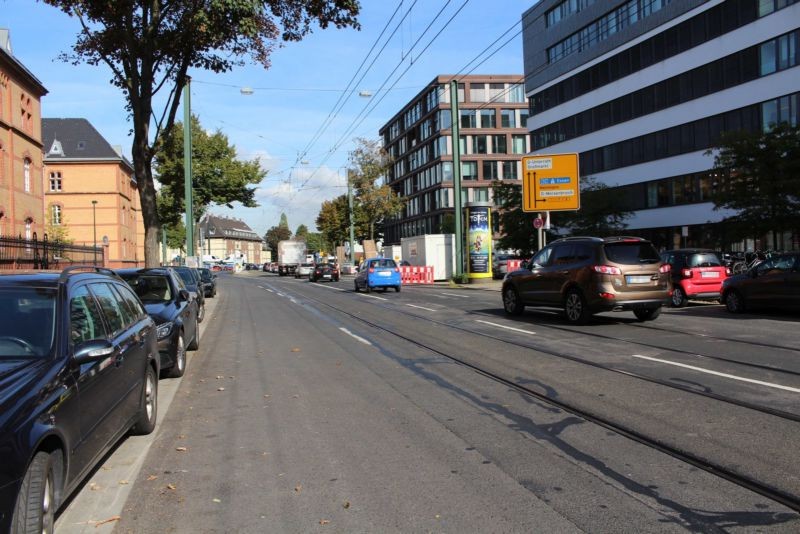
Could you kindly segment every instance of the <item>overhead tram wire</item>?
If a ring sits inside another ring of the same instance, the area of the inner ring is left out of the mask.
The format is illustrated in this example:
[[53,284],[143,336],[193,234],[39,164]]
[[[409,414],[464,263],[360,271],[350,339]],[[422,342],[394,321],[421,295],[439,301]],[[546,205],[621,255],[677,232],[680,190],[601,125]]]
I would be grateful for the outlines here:
[[[370,103],[367,103],[362,110],[353,120],[345,131],[334,144],[321,163],[322,166],[341,146],[346,139],[384,99],[388,93],[414,64],[414,62],[410,62],[406,68],[397,78],[390,88],[383,92],[382,96],[370,107]],[[465,0],[463,3],[431,39],[423,49],[417,56],[417,60],[421,57],[471,0]],[[453,0],[448,0],[435,16],[409,49],[409,55],[416,46],[451,2]],[[386,78],[377,91],[376,94],[382,91],[384,87],[404,62],[406,58],[403,58]],[[303,190],[304,186],[313,178],[314,173],[305,180],[298,190]]]
[[[404,0],[401,0],[389,19],[349,81],[346,87],[342,92],[326,118],[314,134],[311,139],[298,156],[298,160],[306,156],[313,146],[333,122],[349,99],[358,84],[363,80],[398,29],[402,23],[409,14],[416,4],[418,0],[414,0],[411,5],[397,24],[391,34],[373,59],[369,66],[365,69],[358,80],[354,83],[357,76],[379,42],[404,3]],[[349,89],[353,87],[352,91]]]

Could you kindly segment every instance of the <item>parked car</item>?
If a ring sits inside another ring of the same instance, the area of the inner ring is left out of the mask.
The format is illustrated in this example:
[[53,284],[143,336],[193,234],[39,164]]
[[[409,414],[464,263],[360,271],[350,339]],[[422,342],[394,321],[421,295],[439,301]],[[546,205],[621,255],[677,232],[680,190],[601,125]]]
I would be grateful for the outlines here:
[[206,268],[199,268],[198,271],[201,277],[204,287],[204,297],[213,298],[216,296],[217,275],[211,272],[211,270]]
[[671,303],[672,307],[683,307],[687,305],[689,299],[696,300],[720,300],[722,284],[731,271],[723,265],[721,258],[715,251],[707,249],[677,249],[661,253],[662,262],[669,263],[673,288]]
[[159,363],[155,325],[140,301],[127,285],[110,270],[90,267],[69,267],[60,273],[48,272],[0,275],[0,376],[0,532],[53,532],[55,513],[119,439],[130,431],[135,434],[150,434],[156,425]]
[[312,282],[316,282],[320,280],[339,281],[340,277],[340,270],[335,262],[326,262],[320,262],[315,264],[309,276],[309,280]]
[[354,286],[356,293],[362,288],[369,292],[374,289],[379,288],[385,291],[390,287],[394,288],[397,293],[401,288],[401,277],[400,270],[396,263],[393,259],[381,258],[372,258],[364,261],[356,274],[354,281]]
[[508,259],[521,259],[520,256],[509,254],[498,254],[492,256],[492,274],[494,279],[500,279],[504,278],[508,271]]
[[195,295],[198,302],[198,322],[202,322],[205,314],[205,308],[204,303],[205,293],[202,280],[197,269],[184,266],[172,267],[180,277],[188,290]]
[[312,263],[302,263],[295,269],[294,276],[296,278],[302,278],[307,277],[311,274],[314,264]]
[[183,284],[178,275],[170,268],[147,268],[143,269],[121,269],[116,272],[127,282],[144,304],[147,312],[157,325],[158,348],[163,376],[171,378],[183,377],[186,366],[186,351],[199,349],[200,332],[198,325],[198,302]]
[[795,310],[800,310],[800,251],[791,253],[772,254],[770,258],[754,266],[744,273],[731,276],[723,282],[722,291],[722,301],[730,313],[739,313],[748,309],[765,308],[777,308]]
[[575,237],[556,240],[541,250],[518,270],[509,273],[503,282],[502,297],[506,314],[521,315],[526,305],[562,308],[568,321],[575,324],[585,324],[595,312],[631,310],[639,320],[653,320],[660,314],[662,306],[668,303],[671,295],[670,266],[662,262],[651,242],[637,237]]
[[353,264],[349,262],[346,262],[341,265],[340,273],[344,275],[344,274],[351,275],[356,274],[356,268]]

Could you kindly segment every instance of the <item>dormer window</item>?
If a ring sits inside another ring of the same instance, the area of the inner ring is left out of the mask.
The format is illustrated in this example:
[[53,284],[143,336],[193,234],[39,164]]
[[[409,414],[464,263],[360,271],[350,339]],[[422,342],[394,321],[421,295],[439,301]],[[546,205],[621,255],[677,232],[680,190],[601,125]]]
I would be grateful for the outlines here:
[[86,145],[85,141],[79,141],[77,144],[77,150],[79,150],[81,151],[85,149]]
[[48,153],[48,156],[64,156],[63,148],[61,142],[56,139],[55,138]]

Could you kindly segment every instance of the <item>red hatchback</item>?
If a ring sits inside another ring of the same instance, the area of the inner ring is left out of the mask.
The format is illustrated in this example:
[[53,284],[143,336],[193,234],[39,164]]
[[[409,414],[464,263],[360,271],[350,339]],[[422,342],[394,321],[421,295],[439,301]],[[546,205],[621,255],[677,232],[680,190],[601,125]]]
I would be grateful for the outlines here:
[[720,260],[719,256],[715,251],[706,249],[677,249],[662,253],[662,262],[670,264],[672,273],[673,291],[671,302],[673,307],[685,307],[689,299],[696,300],[720,300],[722,284],[730,273]]

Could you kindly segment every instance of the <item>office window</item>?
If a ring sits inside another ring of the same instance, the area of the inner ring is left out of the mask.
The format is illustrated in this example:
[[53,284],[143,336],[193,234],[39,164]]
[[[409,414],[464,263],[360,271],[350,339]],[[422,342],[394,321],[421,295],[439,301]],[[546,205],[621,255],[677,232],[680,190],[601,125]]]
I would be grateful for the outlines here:
[[472,147],[472,154],[488,154],[487,139],[487,135],[476,135],[471,137],[473,142]]
[[476,128],[476,117],[475,110],[460,110],[460,128]]
[[453,180],[453,166],[452,162],[442,162],[442,173],[443,181],[447,181],[452,182]]
[[494,109],[484,109],[479,111],[480,121],[480,128],[496,128],[496,113]]
[[488,96],[489,98],[489,102],[504,102],[506,94],[505,89],[505,85],[502,83],[490,83]]
[[776,44],[778,44],[773,40],[761,45],[760,50],[760,74],[763,76],[775,72],[777,69]]
[[461,162],[462,176],[462,180],[478,180],[477,162],[471,161]]
[[62,178],[60,172],[50,172],[49,184],[50,190],[52,192],[60,192],[62,189]]
[[496,161],[485,160],[482,162],[483,174],[483,180],[495,180],[499,179],[498,166],[498,162]]
[[501,109],[501,128],[517,128],[516,118],[516,114],[514,109]]
[[492,152],[496,154],[503,154],[507,153],[507,144],[506,135],[492,135]]
[[473,188],[474,201],[479,202],[489,202],[489,193],[488,188],[482,187],[477,188]]
[[509,180],[510,179],[518,180],[517,165],[517,161],[502,161],[503,171],[503,179]]
[[512,135],[512,153],[517,154],[523,154],[527,153],[526,146],[526,137],[528,136],[524,135]]
[[488,99],[486,89],[484,83],[471,83],[470,86],[470,100],[473,102],[487,102]]

